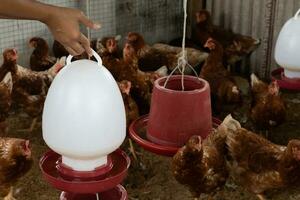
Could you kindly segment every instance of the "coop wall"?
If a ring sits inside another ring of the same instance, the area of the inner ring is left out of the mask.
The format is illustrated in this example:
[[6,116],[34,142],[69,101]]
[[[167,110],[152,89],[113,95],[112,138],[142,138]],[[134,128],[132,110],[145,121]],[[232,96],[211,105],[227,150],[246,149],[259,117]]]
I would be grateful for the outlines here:
[[[120,1],[116,0],[59,0],[42,0],[42,2],[65,7],[78,8],[88,15],[94,21],[101,23],[102,28],[98,30],[90,30],[90,39],[111,35],[121,35],[123,39],[127,32],[132,31],[136,31],[142,33],[145,37],[146,41],[150,43],[159,42],[166,42],[182,34],[182,22],[183,14],[182,1],[166,0],[124,0]],[[21,20],[0,20],[0,49],[2,53],[4,49],[13,47],[17,49],[20,55],[19,63],[28,67],[29,57],[32,51],[28,45],[28,41],[31,37],[36,36],[45,38],[49,43],[51,48],[53,40],[52,36],[45,25],[37,21]],[[85,34],[89,34],[83,26],[82,30]]]
[[262,43],[257,51],[254,52],[249,60],[244,63],[244,71],[248,71],[255,72],[264,77],[269,77],[271,70],[278,67],[274,59],[274,50],[277,37],[284,23],[295,14],[295,13],[300,7],[300,0],[205,0],[206,8],[211,11],[214,23],[223,27],[231,29],[236,32],[262,39]]

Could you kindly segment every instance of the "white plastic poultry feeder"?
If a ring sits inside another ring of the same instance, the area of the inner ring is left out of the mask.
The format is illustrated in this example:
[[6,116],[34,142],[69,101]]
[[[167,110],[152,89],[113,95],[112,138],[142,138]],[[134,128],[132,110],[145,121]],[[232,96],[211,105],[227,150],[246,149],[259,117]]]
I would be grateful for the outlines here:
[[276,43],[275,50],[275,59],[278,64],[284,68],[284,73],[285,77],[290,78],[300,78],[300,58],[299,54],[300,50],[300,16],[299,18],[300,13],[300,9],[299,9],[293,18],[289,19],[284,25],[280,32]]
[[99,63],[89,60],[79,60],[71,63],[71,57],[68,57],[67,64],[55,78],[48,92],[44,107],[43,116],[43,137],[48,146],[53,150],[62,156],[62,162],[73,169],[79,171],[90,171],[107,163],[107,155],[116,150],[122,143],[126,135],[126,119],[125,110],[121,94],[116,82],[108,70],[102,66],[101,58],[95,54]]
[[99,55],[93,51],[93,54],[97,62],[85,59],[71,62],[72,56],[67,57],[66,65],[58,74],[53,81],[50,88],[45,102],[42,121],[43,137],[47,145],[53,150],[45,154],[39,163],[44,176],[49,183],[56,188],[64,191],[60,198],[65,200],[76,199],[109,199],[113,196],[116,199],[127,199],[127,195],[126,191],[122,186],[118,185],[126,176],[130,161],[124,152],[117,150],[124,140],[126,135],[126,120],[125,109],[120,91],[116,82],[108,70],[102,65],[102,61]]

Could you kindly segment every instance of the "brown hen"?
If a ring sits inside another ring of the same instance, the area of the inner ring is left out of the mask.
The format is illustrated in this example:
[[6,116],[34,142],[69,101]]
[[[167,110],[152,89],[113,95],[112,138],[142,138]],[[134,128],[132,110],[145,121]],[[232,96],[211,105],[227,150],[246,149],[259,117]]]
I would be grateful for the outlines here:
[[2,66],[12,73],[13,85],[13,89],[12,96],[13,100],[18,106],[22,107],[27,114],[33,118],[33,121],[29,129],[23,131],[32,131],[38,116],[42,113],[43,105],[47,90],[51,83],[54,77],[58,72],[64,65],[65,58],[63,58],[59,61],[51,68],[45,71],[39,72],[35,72],[25,68],[17,64],[18,55],[16,49],[6,49],[3,54],[5,65]]
[[180,149],[173,158],[172,164],[172,168],[173,174],[176,180],[180,183],[188,187],[195,197],[199,197],[203,193],[209,194],[214,192],[215,190],[224,185],[226,181],[228,176],[228,172],[226,168],[225,160],[226,150],[225,146],[226,134],[225,135],[223,124],[221,124],[217,130],[212,133],[201,143],[201,136],[192,136],[188,141],[185,146]]
[[251,192],[258,195],[259,199],[264,199],[263,194],[267,190],[285,187],[299,186],[300,182],[300,140],[290,140],[287,147],[274,144],[260,136],[241,127],[240,123],[234,119],[229,115],[224,119],[223,123],[226,127],[226,142],[228,149],[228,166],[231,175],[236,183],[237,183],[244,187]]
[[[9,72],[7,72],[4,76],[4,78],[0,77],[0,134],[2,134],[6,133],[6,129],[7,127],[6,123],[6,119],[8,116],[12,101],[11,95],[12,93],[12,89],[13,85],[11,73]],[[0,70],[1,72],[3,69],[3,67],[1,67]]]
[[205,44],[205,48],[206,47],[210,49],[210,54],[200,72],[200,77],[208,81],[210,85],[212,96],[215,100],[213,104],[216,111],[220,111],[224,103],[233,104],[240,103],[242,99],[241,96],[241,92],[233,78],[227,70],[223,65],[223,49],[221,44],[215,40],[210,37]]
[[34,37],[30,39],[29,43],[30,47],[34,48],[34,50],[31,55],[30,58],[30,66],[31,70],[36,71],[43,71],[47,70],[53,66],[56,62],[56,58],[50,56],[49,53],[49,47],[45,39],[38,37]]
[[250,116],[253,121],[255,125],[258,129],[267,130],[275,126],[277,126],[283,123],[285,119],[286,115],[286,108],[285,103],[279,92],[279,87],[276,81],[271,82],[269,85],[260,80],[253,73],[251,76],[251,89],[253,97],[251,107]]
[[143,37],[143,36],[138,33],[133,32],[129,32],[131,33],[128,33],[126,43],[130,44],[134,49],[136,53],[138,60],[138,65],[140,70],[145,71],[154,71],[162,67],[163,66],[165,66],[170,70],[176,67],[178,58],[177,53],[165,51],[160,50],[147,45]]
[[21,139],[13,138],[0,138],[0,197],[6,200],[13,200],[13,186],[17,180],[30,170],[31,166],[32,166],[31,151],[29,147],[29,141]]
[[116,37],[105,37],[100,40],[101,39],[96,40],[95,43],[94,47],[99,55],[101,56],[103,63],[104,66],[111,72],[115,79],[118,79],[120,72],[120,65],[124,64],[120,61],[120,60],[122,56],[122,52],[121,54],[118,47],[118,40],[116,39],[117,35]]
[[197,12],[196,13],[196,26],[194,32],[193,30],[192,39],[199,45],[203,46],[207,40],[207,39],[211,37],[218,41],[223,47],[225,51],[224,54],[226,63],[231,65],[239,61],[245,56],[257,49],[260,43],[260,40],[252,38],[252,37],[234,33],[230,30],[226,30],[212,24],[211,14],[206,10],[202,10]]
[[139,116],[139,112],[138,107],[136,103],[130,94],[131,86],[131,82],[126,80],[124,80],[118,83],[120,90],[122,94],[123,100],[125,107],[126,117],[127,126],[128,128],[132,121],[136,120]]
[[123,50],[123,58],[119,63],[119,75],[117,79],[118,81],[127,80],[131,82],[132,84],[132,96],[138,105],[140,113],[141,114],[145,114],[149,112],[151,97],[151,89],[149,85],[149,81],[147,81],[148,76],[143,75],[145,74],[139,72],[138,60],[135,53],[134,48],[128,43],[126,43]]

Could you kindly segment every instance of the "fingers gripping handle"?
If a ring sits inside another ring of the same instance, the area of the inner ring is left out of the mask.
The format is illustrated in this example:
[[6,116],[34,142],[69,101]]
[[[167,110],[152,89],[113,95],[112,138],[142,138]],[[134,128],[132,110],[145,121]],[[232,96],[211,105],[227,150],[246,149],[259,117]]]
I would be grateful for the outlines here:
[[[100,56],[92,49],[92,53],[95,58],[96,58],[98,65],[102,66],[102,60]],[[66,60],[66,64],[69,65],[70,64],[73,57],[72,55],[69,55]]]

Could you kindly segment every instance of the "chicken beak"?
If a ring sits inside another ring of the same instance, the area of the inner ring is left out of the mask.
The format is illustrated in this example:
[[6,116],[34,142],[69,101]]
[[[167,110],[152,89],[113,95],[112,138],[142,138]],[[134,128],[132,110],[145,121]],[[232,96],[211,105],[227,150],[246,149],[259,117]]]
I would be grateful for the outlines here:
[[261,43],[261,39],[257,39],[254,41],[254,45],[259,45]]
[[207,41],[204,46],[204,48],[206,48],[210,49],[210,46]]

